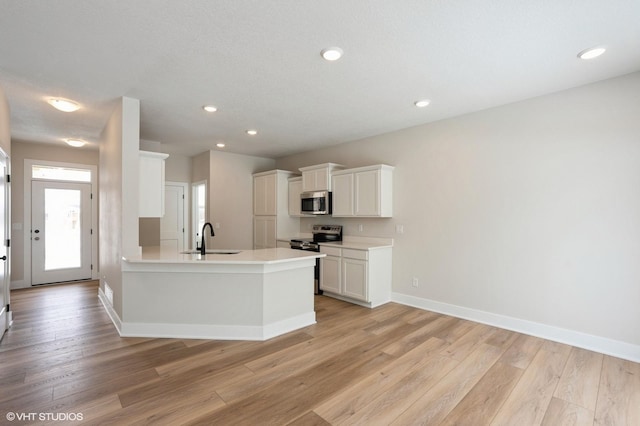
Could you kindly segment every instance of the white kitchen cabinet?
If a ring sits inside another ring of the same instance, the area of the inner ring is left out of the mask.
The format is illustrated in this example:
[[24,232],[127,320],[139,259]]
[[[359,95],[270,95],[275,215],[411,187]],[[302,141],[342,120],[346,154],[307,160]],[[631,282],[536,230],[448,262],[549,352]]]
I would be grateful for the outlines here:
[[276,216],[254,216],[254,249],[273,248],[277,246],[276,229]]
[[332,297],[369,307],[375,307],[390,301],[391,293],[391,281],[392,247],[378,247],[374,249],[353,249],[321,245],[320,251],[327,256],[320,259],[320,287],[326,295]]
[[303,216],[301,212],[301,199],[300,195],[303,191],[302,190],[302,177],[288,178],[288,212],[290,216],[299,217]]
[[138,216],[146,218],[153,217],[160,217],[164,216],[165,172],[165,160],[168,156],[168,154],[144,151],[139,151],[139,212]]
[[299,234],[299,217],[288,216],[289,200],[288,179],[296,175],[292,172],[281,170],[273,170],[254,174],[254,191],[253,195],[254,205],[254,249],[276,248],[278,236],[287,237]]
[[277,173],[270,173],[257,176],[254,175],[254,215],[277,215]]
[[344,295],[351,298],[368,302],[368,275],[367,277],[368,264],[367,260],[361,260],[360,257],[367,257],[368,252],[359,250],[350,250],[344,249],[341,264],[343,291]]
[[354,208],[353,181],[354,176],[353,173],[344,173],[346,174],[333,175],[332,180],[332,215],[337,217],[344,216],[353,216]]
[[393,173],[394,167],[386,165],[375,165],[372,166],[341,170],[332,173],[333,203],[333,217],[391,217],[393,210]]
[[319,191],[326,190],[331,191],[331,173],[335,170],[339,170],[345,168],[342,165],[334,163],[326,163],[317,165],[304,167],[299,169],[302,173],[302,192],[315,191]]
[[341,283],[341,257],[328,255],[320,260],[320,283],[319,287],[324,291],[332,292],[340,295],[341,289],[340,285]]

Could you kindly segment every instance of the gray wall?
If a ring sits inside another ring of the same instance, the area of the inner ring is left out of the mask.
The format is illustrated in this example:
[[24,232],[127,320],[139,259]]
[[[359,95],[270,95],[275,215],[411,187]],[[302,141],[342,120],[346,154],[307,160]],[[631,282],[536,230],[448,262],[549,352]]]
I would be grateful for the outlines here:
[[[622,77],[463,116],[306,153],[278,159],[277,168],[292,170],[315,163],[336,162],[351,166],[385,163],[395,166],[393,219],[321,219],[325,222],[345,224],[345,234],[395,238],[393,261],[393,291],[401,296],[523,320],[640,346],[640,200],[640,72]],[[302,219],[302,232],[318,219]],[[404,225],[404,234],[395,233],[395,225]],[[419,278],[419,288],[411,287],[412,277]],[[356,224],[364,224],[364,232],[358,234]]]
[[9,105],[2,87],[0,87],[0,148],[4,151],[6,155],[11,156],[11,141],[10,118],[10,110]]
[[209,176],[208,183],[209,201],[208,220],[214,224],[219,224],[220,227],[215,229],[216,236],[207,243],[208,247],[228,249],[253,249],[253,183],[252,174],[257,172],[275,169],[275,160],[266,158],[229,153],[218,151],[209,151]]

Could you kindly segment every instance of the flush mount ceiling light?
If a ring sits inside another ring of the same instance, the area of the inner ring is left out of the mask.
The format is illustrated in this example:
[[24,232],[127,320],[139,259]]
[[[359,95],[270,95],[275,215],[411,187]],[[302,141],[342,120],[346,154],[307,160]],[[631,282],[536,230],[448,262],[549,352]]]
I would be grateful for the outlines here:
[[578,58],[586,60],[592,59],[602,55],[606,51],[606,47],[598,46],[600,47],[595,47],[587,49],[584,50],[577,54]]
[[422,99],[424,100],[421,100],[414,102],[414,105],[419,108],[423,108],[429,105],[430,104],[430,100],[426,99]]
[[76,111],[80,108],[79,104],[73,101],[67,99],[57,98],[50,98],[46,101],[55,108],[61,111],[66,112],[72,112]]
[[219,148],[224,148],[225,146],[225,144],[223,143],[218,143],[215,145]]
[[324,59],[328,61],[335,61],[341,58],[343,54],[343,50],[341,48],[337,47],[329,47],[331,48],[322,49],[321,54]]
[[253,136],[257,134],[258,133],[257,130],[256,130],[251,129],[246,131],[247,134]]
[[69,145],[73,147],[81,147],[85,145],[86,143],[85,141],[78,139],[65,139],[65,142]]
[[203,109],[208,112],[216,112],[217,110],[217,108],[215,106],[211,105],[206,105],[202,107],[204,108]]

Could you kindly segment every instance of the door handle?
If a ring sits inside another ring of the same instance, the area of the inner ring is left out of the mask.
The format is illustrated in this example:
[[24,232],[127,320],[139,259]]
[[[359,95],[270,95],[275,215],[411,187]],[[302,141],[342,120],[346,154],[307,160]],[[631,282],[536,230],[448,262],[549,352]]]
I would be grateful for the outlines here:
[[6,261],[7,260],[7,256],[5,255],[1,257],[0,256],[0,260]]

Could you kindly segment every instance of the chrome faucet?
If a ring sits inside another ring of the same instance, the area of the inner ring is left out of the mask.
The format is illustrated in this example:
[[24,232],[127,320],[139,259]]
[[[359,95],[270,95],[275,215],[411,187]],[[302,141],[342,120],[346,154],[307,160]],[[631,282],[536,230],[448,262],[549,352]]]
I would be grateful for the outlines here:
[[211,235],[212,237],[215,236],[215,235],[212,224],[208,222],[207,222],[203,225],[202,232],[202,236],[201,241],[200,252],[201,256],[206,254],[205,241],[205,230],[207,226],[209,226]]

